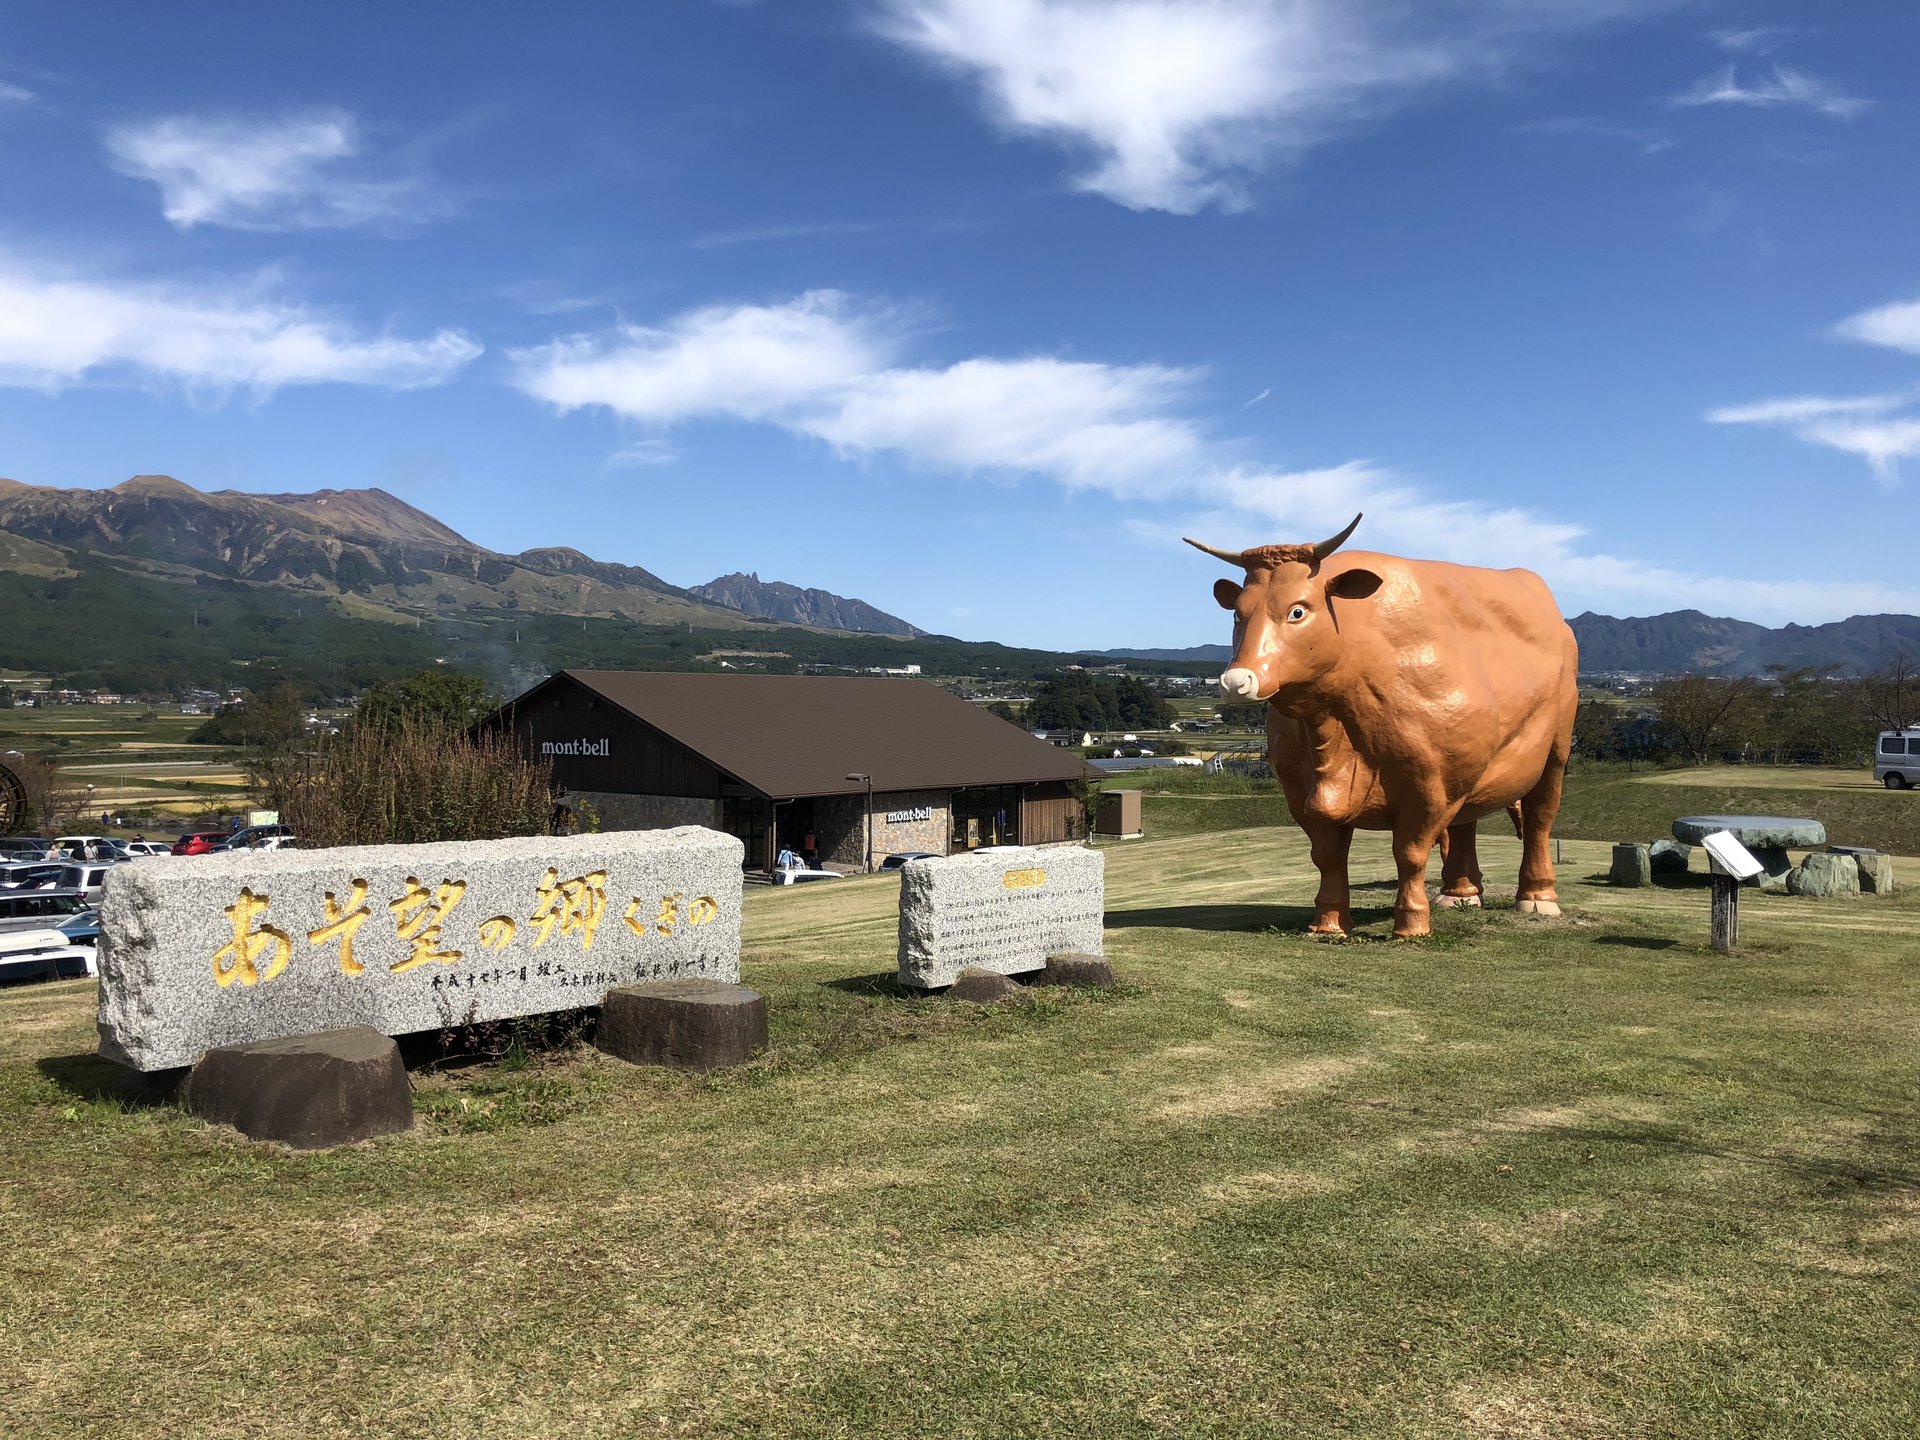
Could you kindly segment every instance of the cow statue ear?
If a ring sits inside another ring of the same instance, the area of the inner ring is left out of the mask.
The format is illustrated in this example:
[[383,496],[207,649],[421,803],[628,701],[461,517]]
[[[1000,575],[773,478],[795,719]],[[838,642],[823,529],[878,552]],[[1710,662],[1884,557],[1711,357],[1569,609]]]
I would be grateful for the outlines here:
[[1344,571],[1330,580],[1327,587],[1327,594],[1332,598],[1356,600],[1365,599],[1373,595],[1383,583],[1381,577],[1373,571],[1362,568],[1352,568]]
[[1213,589],[1214,597],[1222,609],[1233,610],[1238,603],[1244,587],[1228,579],[1222,578],[1215,582]]

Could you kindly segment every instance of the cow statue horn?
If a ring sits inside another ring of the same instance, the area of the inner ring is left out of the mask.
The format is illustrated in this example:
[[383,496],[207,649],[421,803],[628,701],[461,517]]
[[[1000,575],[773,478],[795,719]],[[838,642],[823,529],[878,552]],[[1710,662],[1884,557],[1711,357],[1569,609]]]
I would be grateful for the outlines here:
[[1214,547],[1188,537],[1183,537],[1186,543],[1233,566],[1245,567],[1245,551],[1228,551]]
[[1316,567],[1338,549],[1352,534],[1363,517],[1363,512],[1356,515],[1353,521],[1335,536],[1317,543],[1312,548]]

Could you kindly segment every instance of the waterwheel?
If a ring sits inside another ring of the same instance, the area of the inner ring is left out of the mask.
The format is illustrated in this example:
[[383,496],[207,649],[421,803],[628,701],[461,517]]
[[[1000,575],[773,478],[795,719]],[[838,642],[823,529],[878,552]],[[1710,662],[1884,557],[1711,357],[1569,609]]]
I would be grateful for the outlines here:
[[4,764],[0,764],[0,832],[12,832],[24,821],[27,808],[27,797],[24,783],[18,775]]

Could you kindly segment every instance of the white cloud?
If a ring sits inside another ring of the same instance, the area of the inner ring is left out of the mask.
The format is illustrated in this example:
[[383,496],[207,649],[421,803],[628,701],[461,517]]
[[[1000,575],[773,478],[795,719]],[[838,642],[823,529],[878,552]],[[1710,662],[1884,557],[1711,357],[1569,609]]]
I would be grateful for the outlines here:
[[35,103],[38,99],[36,92],[22,86],[6,81],[0,80],[0,106],[9,105],[22,105]]
[[885,313],[857,310],[841,292],[822,289],[776,306],[714,306],[690,312],[657,329],[625,324],[609,335],[576,334],[540,346],[511,352],[516,387],[563,410],[599,405],[631,419],[661,424],[706,415],[755,420],[783,417],[882,368],[896,345],[890,334],[896,322]]
[[159,187],[164,217],[182,231],[204,224],[263,231],[320,229],[423,220],[436,211],[423,183],[416,177],[377,173],[362,161],[362,145],[352,116],[333,112],[260,120],[172,117],[114,129],[106,137],[106,146],[119,172]]
[[[1360,545],[1495,567],[1523,563],[1545,575],[1564,604],[1637,612],[1659,593],[1772,622],[1836,617],[1862,610],[1920,608],[1920,596],[1866,583],[1752,581],[1672,571],[1592,549],[1582,528],[1518,507],[1449,498],[1369,461],[1289,473],[1241,463],[1189,413],[1198,370],[1173,366],[1108,364],[1054,357],[973,357],[940,367],[898,364],[905,340],[889,312],[865,309],[838,292],[814,292],[782,305],[706,307],[652,328],[625,326],[605,336],[575,336],[513,355],[516,385],[564,410],[597,406],[654,426],[702,418],[732,418],[823,441],[851,459],[889,453],[923,469],[945,473],[1043,477],[1070,490],[1096,490],[1164,513],[1172,506],[1190,512],[1180,523],[1137,519],[1135,533],[1175,542],[1182,532],[1230,545],[1316,538],[1339,530],[1358,509],[1368,512]],[[1891,395],[1878,412],[1863,399],[1773,401],[1773,418],[1825,423],[1870,422],[1908,401]],[[648,458],[668,442],[651,436],[631,449]]]
[[440,384],[480,354],[482,346],[460,332],[444,330],[422,340],[361,332],[343,319],[282,298],[271,275],[236,284],[195,287],[101,281],[47,273],[0,258],[0,384],[50,390],[85,381],[136,378],[181,384],[197,394],[217,398],[238,387],[263,395],[283,386],[340,383],[407,389]]
[[1787,66],[1775,64],[1770,75],[1747,84],[1738,80],[1735,65],[1706,77],[1686,92],[1672,98],[1670,104],[1679,107],[1730,105],[1764,108],[1799,107],[1836,119],[1852,119],[1869,107],[1872,102],[1845,94],[1833,84]]
[[1714,409],[1705,417],[1710,423],[1758,425],[1786,429],[1800,440],[1858,456],[1866,461],[1876,481],[1888,489],[1899,483],[1899,461],[1920,455],[1920,414],[1913,410],[1920,392],[1912,391],[1851,397],[1800,396]]
[[1385,0],[876,0],[876,27],[885,38],[976,84],[992,120],[1010,132],[1038,135],[1092,159],[1073,184],[1131,208],[1191,214],[1208,207],[1242,208],[1250,176],[1443,80],[1499,73],[1539,36],[1663,6],[1661,0],[1564,0],[1547,6],[1476,0],[1412,7]]
[[1835,333],[1841,337],[1884,346],[1920,355],[1920,300],[1890,304],[1866,311],[1848,318],[1835,327]]

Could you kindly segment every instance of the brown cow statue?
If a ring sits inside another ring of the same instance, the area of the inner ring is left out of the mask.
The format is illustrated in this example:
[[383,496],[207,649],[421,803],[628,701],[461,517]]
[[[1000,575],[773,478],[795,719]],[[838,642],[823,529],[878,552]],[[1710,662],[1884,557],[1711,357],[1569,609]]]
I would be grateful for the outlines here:
[[1362,552],[1335,553],[1359,524],[1358,516],[1344,531],[1319,544],[1276,544],[1235,552],[1187,541],[1246,572],[1245,584],[1217,580],[1216,601],[1235,615],[1234,658],[1218,682],[1226,698],[1266,702],[1269,759],[1321,876],[1312,933],[1335,935],[1352,931],[1347,860],[1354,828],[1391,830],[1399,880],[1393,923],[1396,939],[1429,932],[1425,878],[1429,852],[1439,842],[1443,856],[1441,904],[1480,904],[1475,823],[1504,808],[1513,813],[1524,845],[1517,896],[1521,913],[1559,914],[1547,837],[1559,807],[1577,703],[1575,640],[1543,580],[1522,568],[1500,571]]

